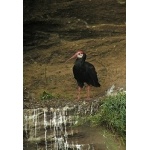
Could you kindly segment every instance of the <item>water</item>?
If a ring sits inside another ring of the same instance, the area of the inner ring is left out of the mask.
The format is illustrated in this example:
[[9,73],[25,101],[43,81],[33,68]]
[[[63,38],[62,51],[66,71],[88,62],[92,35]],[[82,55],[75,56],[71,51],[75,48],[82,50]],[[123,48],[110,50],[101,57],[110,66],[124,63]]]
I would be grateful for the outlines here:
[[23,127],[24,133],[24,150],[125,150],[125,146],[121,144],[121,142],[115,139],[114,135],[113,135],[104,129],[102,128],[98,128],[80,127],[74,126],[78,123],[77,122],[76,118],[80,115],[80,116],[88,114],[89,115],[95,112],[94,108],[95,108],[94,104],[93,102],[89,108],[88,106],[86,111],[82,106],[78,106],[68,107],[68,106],[60,108],[48,108],[28,109],[24,109],[24,129]]

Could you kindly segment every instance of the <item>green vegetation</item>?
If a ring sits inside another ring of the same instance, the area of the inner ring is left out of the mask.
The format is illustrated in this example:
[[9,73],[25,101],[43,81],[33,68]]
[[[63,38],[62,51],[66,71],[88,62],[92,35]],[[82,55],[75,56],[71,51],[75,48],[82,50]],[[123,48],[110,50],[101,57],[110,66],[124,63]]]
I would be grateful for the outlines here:
[[87,124],[87,123],[91,126],[100,126],[98,125],[104,126],[114,132],[119,134],[119,135],[125,139],[126,131],[126,93],[122,92],[123,93],[118,93],[118,94],[114,96],[110,96],[105,98],[101,101],[101,105],[98,112],[94,115],[92,116],[88,116],[85,118],[80,118],[81,120],[79,121],[81,125],[82,124]]
[[41,96],[41,98],[40,96],[41,100],[49,100],[55,97],[51,94],[44,91]]

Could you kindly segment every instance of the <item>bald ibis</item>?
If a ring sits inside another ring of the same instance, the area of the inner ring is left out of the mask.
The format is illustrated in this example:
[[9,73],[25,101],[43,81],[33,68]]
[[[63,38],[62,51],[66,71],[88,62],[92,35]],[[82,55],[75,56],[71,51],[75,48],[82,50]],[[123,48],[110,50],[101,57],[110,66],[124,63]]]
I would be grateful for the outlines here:
[[76,58],[75,65],[74,63],[73,70],[74,78],[76,79],[78,86],[78,94],[77,98],[79,101],[80,97],[80,95],[81,89],[84,87],[84,83],[88,84],[87,85],[87,99],[90,99],[90,87],[92,86],[96,87],[100,87],[101,86],[99,82],[98,83],[97,73],[94,66],[90,63],[85,61],[86,59],[86,54],[82,51],[80,50],[78,51],[70,58],[65,62],[74,58]]

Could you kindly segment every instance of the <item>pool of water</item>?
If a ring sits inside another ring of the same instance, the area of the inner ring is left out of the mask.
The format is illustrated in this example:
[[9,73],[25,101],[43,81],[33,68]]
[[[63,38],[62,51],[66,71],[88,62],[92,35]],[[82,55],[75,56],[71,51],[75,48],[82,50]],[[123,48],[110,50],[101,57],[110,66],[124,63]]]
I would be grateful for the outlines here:
[[79,116],[79,107],[65,107],[61,108],[48,108],[28,109],[24,109],[24,123],[23,130],[24,134],[23,149],[26,150],[125,150],[125,145],[121,139],[117,137],[105,129],[101,127],[76,126],[77,122],[77,116]]

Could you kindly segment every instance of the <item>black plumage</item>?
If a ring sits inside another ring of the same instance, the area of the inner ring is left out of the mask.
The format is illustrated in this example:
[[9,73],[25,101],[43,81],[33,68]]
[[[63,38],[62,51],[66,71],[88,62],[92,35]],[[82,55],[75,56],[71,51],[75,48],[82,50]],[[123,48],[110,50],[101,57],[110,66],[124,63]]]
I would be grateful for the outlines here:
[[77,81],[79,87],[80,86],[82,89],[84,85],[84,83],[88,83],[86,84],[91,85],[95,87],[100,87],[100,85],[98,81],[97,74],[97,73],[94,66],[90,63],[85,61],[86,59],[86,55],[87,54],[83,53],[83,57],[81,58],[77,58],[75,62],[75,65],[73,67],[73,71],[74,77]]
[[78,99],[80,99],[80,92],[84,85],[85,82],[87,85],[87,97],[89,100],[90,96],[90,87],[92,86],[96,87],[100,87],[101,86],[98,80],[97,73],[94,66],[90,63],[85,61],[86,59],[86,54],[82,51],[81,50],[77,52],[69,59],[68,60],[75,58],[76,58],[75,65],[74,63],[73,70],[74,78],[76,79],[78,86]]

